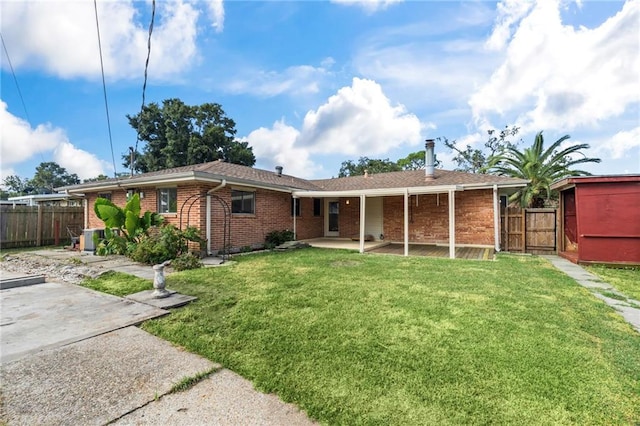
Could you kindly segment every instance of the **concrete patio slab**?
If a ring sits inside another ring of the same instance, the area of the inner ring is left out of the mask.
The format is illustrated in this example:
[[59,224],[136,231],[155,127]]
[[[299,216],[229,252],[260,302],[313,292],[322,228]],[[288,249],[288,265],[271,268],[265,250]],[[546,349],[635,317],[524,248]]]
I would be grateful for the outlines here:
[[173,290],[167,289],[170,294],[170,296],[163,298],[154,298],[153,294],[155,290],[146,290],[126,296],[126,298],[142,303],[163,309],[176,308],[187,304],[197,299],[197,297],[180,294]]
[[46,281],[46,277],[43,275],[29,275],[18,273],[0,271],[0,290],[31,285],[41,284]]
[[2,383],[0,398],[3,402],[0,414],[0,422],[12,425],[53,425],[63,424],[104,425],[166,394],[173,386],[184,378],[207,372],[219,366],[203,358],[180,349],[135,327],[127,327],[83,341],[33,355],[0,367],[0,376]]
[[0,290],[0,322],[1,326],[0,341],[0,362],[5,363],[14,361],[22,357],[47,349],[58,347],[120,328],[140,323],[145,320],[165,315],[168,311],[143,304],[98,292],[75,285],[51,282],[37,285]]
[[182,425],[186,426],[197,425],[260,425],[266,426],[275,425],[309,425],[316,424],[294,405],[284,403],[276,396],[257,392],[249,381],[228,370],[224,369],[217,372],[188,391],[167,395],[156,401],[119,419],[115,425]]

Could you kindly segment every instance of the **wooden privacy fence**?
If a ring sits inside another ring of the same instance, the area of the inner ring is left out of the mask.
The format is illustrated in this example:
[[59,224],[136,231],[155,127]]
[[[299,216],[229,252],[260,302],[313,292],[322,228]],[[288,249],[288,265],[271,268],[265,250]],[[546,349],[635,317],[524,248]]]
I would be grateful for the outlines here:
[[0,210],[0,248],[33,247],[58,244],[70,241],[69,230],[76,234],[80,233],[83,227],[84,219],[84,207],[36,206],[17,206],[3,205]]
[[557,210],[552,208],[538,208],[522,209],[518,207],[501,208],[501,246],[504,251],[515,252],[523,252],[535,254],[551,254],[557,251],[556,243],[557,221]]

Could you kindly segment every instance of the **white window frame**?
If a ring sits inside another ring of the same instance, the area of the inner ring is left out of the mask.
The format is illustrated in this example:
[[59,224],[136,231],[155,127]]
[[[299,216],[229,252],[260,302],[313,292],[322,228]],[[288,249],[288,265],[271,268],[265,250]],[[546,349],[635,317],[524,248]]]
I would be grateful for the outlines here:
[[[177,187],[167,187],[165,188],[157,188],[157,212],[160,214],[173,214],[177,213]],[[171,212],[171,195],[173,192],[175,199],[175,210]],[[163,204],[163,197],[167,196],[166,203],[166,209],[164,212],[162,208]]]

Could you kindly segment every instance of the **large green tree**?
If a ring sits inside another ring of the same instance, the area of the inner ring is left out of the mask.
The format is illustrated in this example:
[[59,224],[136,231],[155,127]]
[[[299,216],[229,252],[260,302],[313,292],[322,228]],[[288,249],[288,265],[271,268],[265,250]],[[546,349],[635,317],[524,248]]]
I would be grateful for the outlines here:
[[69,173],[65,168],[54,162],[42,162],[36,169],[34,177],[30,179],[25,179],[15,175],[8,176],[3,180],[3,184],[9,191],[9,196],[15,196],[29,194],[53,193],[55,188],[70,185],[79,184],[80,180],[75,173]]
[[560,149],[563,142],[569,139],[569,135],[563,136],[546,149],[544,147],[544,139],[541,131],[536,136],[532,146],[521,151],[514,147],[507,147],[502,153],[491,158],[489,165],[491,172],[507,176],[529,180],[530,184],[513,195],[509,201],[517,202],[524,207],[543,207],[552,195],[550,184],[557,180],[569,176],[591,175],[586,171],[574,168],[575,166],[586,163],[599,163],[601,159],[587,157],[582,151],[589,148],[589,144],[579,144]]
[[47,192],[52,193],[56,187],[78,184],[81,182],[76,173],[71,174],[63,167],[54,162],[44,162],[36,167],[36,172],[33,178],[29,182],[29,186],[33,187],[36,192]]
[[454,170],[472,173],[489,173],[489,160],[507,149],[518,147],[518,142],[512,142],[511,138],[517,135],[519,128],[515,126],[507,127],[499,131],[493,130],[488,130],[488,138],[483,147],[479,148],[473,148],[470,144],[463,148],[458,147],[456,140],[450,140],[445,137],[438,138],[444,145],[456,153],[453,159],[458,166]]
[[371,159],[367,157],[360,157],[358,161],[356,162],[349,160],[343,162],[339,171],[339,177],[343,177],[363,175],[365,174],[365,170],[370,174],[382,173],[402,170],[402,168],[396,163],[388,159]]
[[[220,105],[216,103],[209,103],[193,106],[187,105],[179,99],[168,99],[163,101],[162,106],[152,103],[144,107],[141,112],[133,116],[127,115],[130,124],[138,133],[140,141],[144,143],[142,150],[134,153],[134,171],[147,172],[188,165],[197,164],[220,159],[227,162],[251,166],[255,164],[255,157],[247,142],[241,142],[235,139],[235,122],[227,116]],[[131,156],[128,152],[123,157],[125,167],[130,168]]]

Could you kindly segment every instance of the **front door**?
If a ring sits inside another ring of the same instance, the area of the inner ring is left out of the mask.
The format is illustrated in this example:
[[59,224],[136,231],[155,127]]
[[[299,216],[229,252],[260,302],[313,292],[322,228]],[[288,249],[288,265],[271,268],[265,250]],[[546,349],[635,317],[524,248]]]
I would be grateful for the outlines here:
[[326,210],[325,236],[339,237],[339,200],[327,200]]

